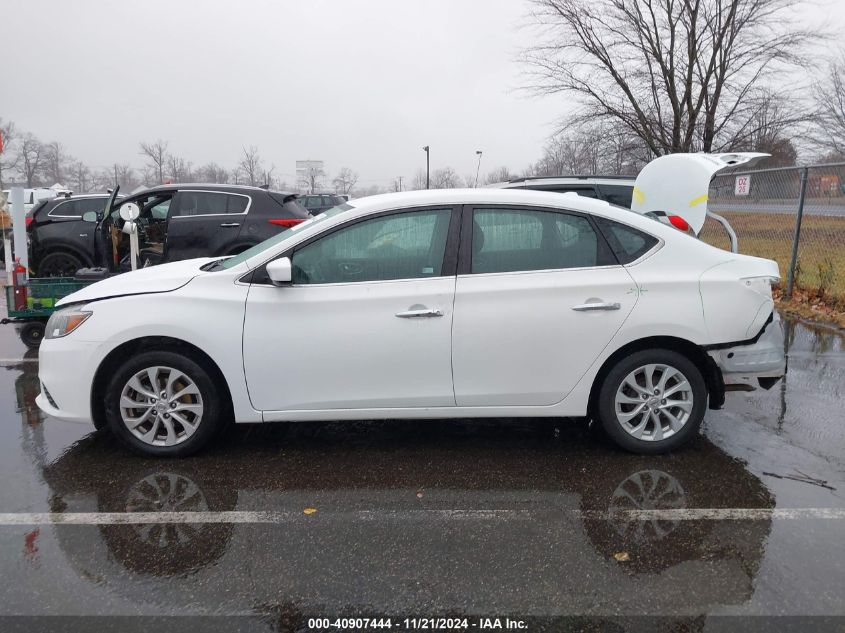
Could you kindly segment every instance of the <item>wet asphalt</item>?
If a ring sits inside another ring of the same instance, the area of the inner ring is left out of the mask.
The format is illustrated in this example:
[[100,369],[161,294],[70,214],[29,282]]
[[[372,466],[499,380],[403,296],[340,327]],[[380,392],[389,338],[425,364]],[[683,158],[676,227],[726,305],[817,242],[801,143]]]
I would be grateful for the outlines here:
[[[42,415],[33,403],[38,392],[37,357],[18,340],[13,326],[0,327],[0,513],[224,512],[236,519],[224,523],[33,525],[0,525],[0,616],[236,616],[235,622],[269,630],[307,630],[308,615],[521,616],[539,624],[554,616],[579,616],[577,622],[612,622],[592,630],[651,629],[655,623],[638,616],[673,616],[689,630],[716,630],[719,616],[845,616],[845,515],[821,516],[818,509],[845,509],[845,334],[828,328],[787,321],[789,377],[769,391],[728,395],[725,409],[708,413],[699,439],[674,455],[646,457],[623,453],[581,422],[562,420],[430,421],[237,426],[208,451],[191,459],[162,461],[132,456],[92,426],[60,422]],[[627,509],[762,509],[730,518],[632,518]],[[6,625],[28,630],[30,621],[1,619]],[[274,513],[270,522],[253,520],[263,512]],[[839,627],[844,620],[809,620]]]

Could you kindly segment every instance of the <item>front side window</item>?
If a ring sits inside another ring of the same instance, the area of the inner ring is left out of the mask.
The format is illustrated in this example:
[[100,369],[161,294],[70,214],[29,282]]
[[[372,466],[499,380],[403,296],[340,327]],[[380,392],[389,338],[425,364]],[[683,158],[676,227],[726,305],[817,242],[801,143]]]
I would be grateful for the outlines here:
[[178,217],[204,215],[218,215],[244,213],[250,199],[246,196],[217,192],[180,191],[175,198],[172,216]]
[[436,277],[441,275],[451,214],[450,209],[432,209],[420,211],[405,212],[366,220],[340,230],[296,250],[292,259],[294,284],[320,284],[408,279]]
[[590,223],[585,217],[558,212],[522,209],[474,209],[471,266],[471,273],[493,273],[591,267],[608,264],[607,258],[597,236]]

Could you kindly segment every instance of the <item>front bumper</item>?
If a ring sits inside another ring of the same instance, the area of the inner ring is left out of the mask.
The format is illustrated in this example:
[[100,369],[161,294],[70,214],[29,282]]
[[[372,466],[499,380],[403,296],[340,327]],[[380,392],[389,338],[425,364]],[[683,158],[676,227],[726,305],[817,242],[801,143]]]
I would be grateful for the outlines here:
[[726,390],[748,390],[761,386],[768,389],[784,376],[787,368],[785,340],[782,321],[776,311],[772,320],[766,325],[761,335],[752,343],[707,351],[722,373]]
[[91,422],[91,387],[99,359],[99,343],[80,341],[71,336],[62,338],[43,340],[39,350],[39,377],[41,385],[41,393],[36,399],[37,406],[49,416],[63,420],[77,422]]

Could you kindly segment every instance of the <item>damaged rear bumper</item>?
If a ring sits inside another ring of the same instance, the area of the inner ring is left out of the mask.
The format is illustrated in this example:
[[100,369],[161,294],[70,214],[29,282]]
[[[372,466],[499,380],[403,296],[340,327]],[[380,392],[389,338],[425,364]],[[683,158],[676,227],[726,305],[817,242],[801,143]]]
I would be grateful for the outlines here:
[[778,313],[774,312],[762,331],[753,340],[730,345],[711,346],[707,352],[721,372],[726,391],[749,391],[760,387],[769,389],[785,375],[787,366],[783,325]]

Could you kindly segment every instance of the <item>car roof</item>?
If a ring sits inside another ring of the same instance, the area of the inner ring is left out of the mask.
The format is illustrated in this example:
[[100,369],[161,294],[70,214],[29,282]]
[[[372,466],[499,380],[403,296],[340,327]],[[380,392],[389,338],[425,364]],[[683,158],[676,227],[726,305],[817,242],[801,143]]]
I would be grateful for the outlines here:
[[636,178],[632,176],[606,175],[571,175],[566,176],[522,177],[499,183],[495,183],[487,186],[493,188],[502,188],[517,187],[534,184],[543,185],[567,185],[602,184],[625,185],[634,186]]
[[[362,214],[367,214],[384,210],[439,204],[449,205],[464,204],[510,204],[544,206],[596,214],[626,220],[632,216],[642,219],[640,215],[624,208],[614,206],[605,201],[569,193],[528,189],[486,188],[467,188],[465,189],[446,189],[424,190],[381,194],[358,199],[345,203]],[[646,218],[647,223],[654,221]]]
[[214,191],[244,191],[263,192],[270,191],[274,193],[285,195],[296,195],[291,192],[274,190],[269,190],[262,187],[246,185],[211,183],[173,183],[167,184],[157,185],[138,192],[139,194],[145,191],[165,191],[183,189],[200,189]]

